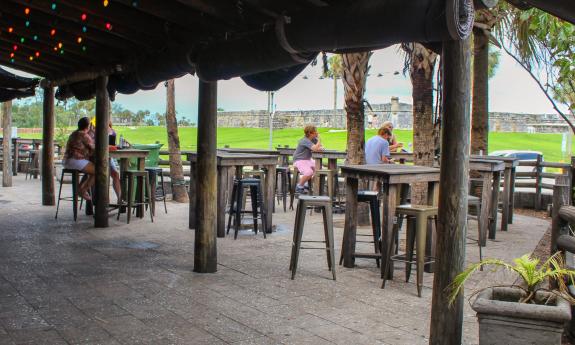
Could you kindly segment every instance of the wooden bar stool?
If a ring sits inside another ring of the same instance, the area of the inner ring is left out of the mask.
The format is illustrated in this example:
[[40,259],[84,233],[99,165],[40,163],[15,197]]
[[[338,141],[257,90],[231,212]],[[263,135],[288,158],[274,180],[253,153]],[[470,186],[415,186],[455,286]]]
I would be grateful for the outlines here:
[[[275,182],[276,184],[276,190],[277,202],[283,201],[283,206],[284,212],[287,212],[287,195],[290,190],[291,174],[289,167],[281,166],[276,166],[276,178]],[[274,205],[275,208],[275,202]]]
[[[376,260],[377,267],[380,267],[380,262],[381,254],[380,250],[381,242],[381,220],[379,208],[380,206],[379,193],[375,191],[358,191],[358,203],[369,203],[370,208],[372,231],[372,235],[369,235],[356,233],[356,237],[372,237],[372,241],[362,241],[356,239],[356,243],[373,243],[374,247],[374,253],[353,253],[353,257],[366,258],[371,258]],[[341,266],[343,262],[343,247],[342,250],[339,263]]]
[[319,177],[320,185],[320,196],[323,192],[323,188],[324,181],[323,177],[325,176],[325,179],[327,183],[327,196],[331,197],[332,203],[335,199],[335,182],[334,184],[336,174],[336,170],[332,169],[323,169],[316,171],[316,173]]
[[[246,213],[252,213],[254,228],[254,232],[257,236],[258,228],[258,220],[261,220],[264,237],[266,239],[266,213],[263,200],[263,194],[262,190],[261,179],[254,178],[235,179],[232,191],[227,229],[227,233],[229,233],[233,218],[234,230],[234,239],[238,239],[237,238],[241,224],[242,215]],[[244,207],[245,203],[244,198],[244,189],[249,189],[252,203],[252,210],[245,210]]]
[[[299,195],[295,221],[290,264],[291,278],[293,280],[296,273],[300,249],[319,249],[323,250],[324,248],[310,247],[301,248],[301,243],[309,242],[318,243],[325,243],[325,247],[327,258],[328,267],[332,272],[333,280],[336,280],[334,244],[332,202],[328,196],[321,196]],[[302,241],[305,220],[305,216],[307,208],[316,208],[318,207],[322,209],[325,241]]]
[[[163,201],[165,212],[167,215],[166,195],[164,185],[164,178],[163,169],[159,167],[146,167],[145,169],[148,173],[150,178],[152,195],[154,202],[152,205],[152,211],[155,216],[155,201]],[[160,181],[160,186],[158,187],[157,181],[159,177]],[[159,190],[162,194],[157,194]]]
[[[74,169],[68,169],[64,168],[61,173],[60,182],[58,197],[56,214],[55,215],[55,219],[57,219],[59,210],[60,200],[71,201],[73,205],[73,218],[75,222],[77,220],[78,206],[78,199],[79,195],[78,191],[81,171]],[[65,179],[68,174],[71,177],[72,195],[71,197],[61,197],[62,190],[62,186],[65,182]]]
[[[151,186],[148,171],[139,171],[127,170],[122,175],[122,184],[127,185],[127,205],[126,203],[127,222],[129,225],[133,208],[137,208],[141,210],[136,214],[142,219],[144,215],[144,207],[150,208],[150,218],[153,223],[153,206],[154,200],[151,194]],[[119,207],[118,210],[117,220],[119,220],[121,214],[120,209],[123,207]],[[134,195],[136,184],[138,189],[135,196]]]
[[[406,253],[401,255],[390,255],[383,260],[384,270],[382,288],[385,288],[385,281],[393,261],[400,261],[406,263],[406,282],[410,281],[411,265],[415,264],[417,272],[417,288],[418,296],[421,297],[421,293],[423,281],[423,276],[424,266],[434,262],[434,258],[425,255],[428,219],[432,218],[436,219],[438,211],[438,207],[423,205],[401,205],[396,208],[396,213],[398,216],[402,215],[407,216],[407,230]],[[393,227],[394,236],[395,238],[398,234],[399,227]],[[415,241],[416,261],[413,260],[413,255],[414,243]],[[415,224],[412,223],[415,219]]]
[[30,175],[30,179],[35,178],[37,178],[40,173],[39,160],[39,151],[37,150],[30,150],[27,165],[27,169],[25,177],[26,181],[28,178]]

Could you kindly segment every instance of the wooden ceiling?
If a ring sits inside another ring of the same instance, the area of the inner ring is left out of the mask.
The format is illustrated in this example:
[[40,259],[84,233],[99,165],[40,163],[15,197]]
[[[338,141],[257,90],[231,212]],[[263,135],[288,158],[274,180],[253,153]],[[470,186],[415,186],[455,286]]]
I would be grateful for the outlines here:
[[173,49],[193,49],[215,40],[239,36],[261,30],[267,25],[272,25],[278,16],[331,5],[344,3],[349,0],[107,0],[2,0],[0,11],[0,64],[50,79],[63,77],[79,72],[110,68],[119,65],[125,66],[136,61]]

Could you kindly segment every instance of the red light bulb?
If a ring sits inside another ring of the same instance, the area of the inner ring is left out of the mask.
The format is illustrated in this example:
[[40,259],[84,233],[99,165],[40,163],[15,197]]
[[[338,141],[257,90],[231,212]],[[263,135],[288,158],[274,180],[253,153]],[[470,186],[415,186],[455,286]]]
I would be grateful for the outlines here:
[[106,29],[108,30],[112,30],[112,24],[108,22],[105,24]]
[[54,36],[56,34],[56,30],[55,29],[51,29],[50,34],[52,36]]
[[84,21],[87,19],[87,16],[84,12],[81,16],[81,20]]
[[10,54],[10,58],[14,58],[15,54],[13,52],[11,53]]
[[40,52],[38,51],[36,51],[35,54],[36,57],[39,57],[40,56]]
[[14,31],[13,27],[9,27],[8,30],[9,33],[12,33]]
[[18,46],[16,45],[14,45],[13,48],[14,51],[17,51],[18,50]]

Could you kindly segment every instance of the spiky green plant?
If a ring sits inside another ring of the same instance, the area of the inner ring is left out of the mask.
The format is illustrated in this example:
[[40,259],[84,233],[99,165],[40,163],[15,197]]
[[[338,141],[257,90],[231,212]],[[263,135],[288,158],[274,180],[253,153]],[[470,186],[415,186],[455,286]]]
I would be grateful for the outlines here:
[[540,258],[531,257],[528,253],[522,256],[513,260],[514,265],[498,259],[485,259],[477,263],[471,265],[455,277],[454,281],[448,286],[449,298],[450,305],[454,302],[461,291],[466,281],[477,271],[486,266],[495,266],[495,269],[502,268],[509,271],[514,272],[522,279],[523,284],[513,286],[525,291],[525,296],[519,300],[519,303],[533,303],[537,291],[544,290],[548,290],[541,287],[542,283],[549,279],[557,282],[557,289],[552,291],[554,294],[559,295],[575,305],[575,300],[569,294],[567,288],[566,281],[575,281],[575,271],[564,267],[566,266],[561,252],[557,252],[540,266]]

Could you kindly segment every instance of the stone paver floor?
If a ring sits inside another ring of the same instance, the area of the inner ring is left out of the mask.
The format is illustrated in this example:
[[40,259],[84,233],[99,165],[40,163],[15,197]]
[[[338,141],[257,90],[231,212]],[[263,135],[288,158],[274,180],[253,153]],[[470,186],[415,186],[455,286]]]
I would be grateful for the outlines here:
[[[58,221],[54,219],[55,207],[40,206],[40,180],[28,181],[18,175],[12,188],[0,188],[0,344],[359,344],[427,344],[429,332],[432,274],[426,274],[423,298],[417,298],[413,274],[409,283],[405,283],[402,264],[396,262],[396,277],[380,290],[379,272],[373,260],[358,260],[356,269],[337,268],[337,281],[332,281],[326,268],[325,253],[321,251],[302,251],[296,280],[290,280],[288,268],[294,212],[285,213],[279,208],[273,218],[278,230],[266,239],[244,230],[236,241],[229,237],[218,240],[219,271],[215,274],[193,274],[194,232],[187,229],[187,205],[169,203],[167,215],[160,211],[153,225],[147,218],[135,220],[129,225],[111,218],[111,228],[93,229],[92,219],[82,215],[77,223],[73,223],[70,203],[63,203]],[[532,251],[548,226],[547,221],[523,216],[517,216],[507,233],[498,232],[497,241],[490,241],[484,251],[485,256],[509,259]],[[477,326],[474,313],[465,305],[465,344],[477,344]],[[500,272],[484,271],[469,286],[484,286],[490,283],[508,282],[511,278]],[[320,216],[307,217],[304,237],[320,239],[323,235]],[[343,215],[336,215],[336,258],[341,246]],[[468,262],[477,260],[478,252],[475,244],[467,244]],[[470,233],[476,235],[476,222],[470,222]]]

